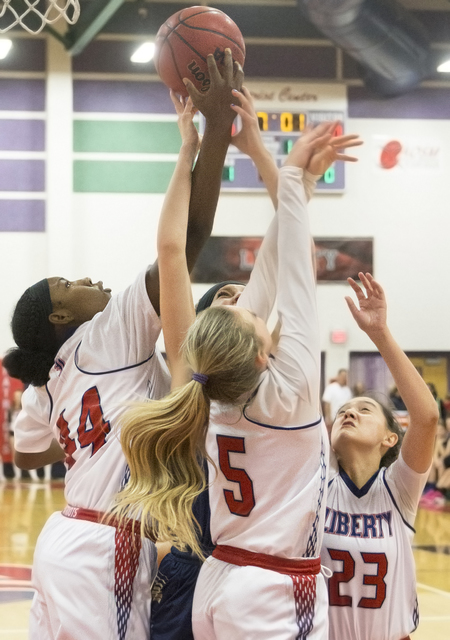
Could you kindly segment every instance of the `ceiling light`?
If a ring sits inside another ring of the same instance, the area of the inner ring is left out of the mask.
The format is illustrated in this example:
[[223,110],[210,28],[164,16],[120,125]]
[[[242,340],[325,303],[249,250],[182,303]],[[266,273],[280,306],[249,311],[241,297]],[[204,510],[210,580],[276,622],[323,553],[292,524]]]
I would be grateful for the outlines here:
[[155,43],[151,42],[144,42],[134,53],[131,57],[131,61],[135,63],[146,63],[153,59],[155,47]]
[[8,54],[12,46],[12,42],[10,39],[6,39],[0,38],[0,59],[5,59]]
[[446,72],[450,72],[450,60],[448,60],[442,63],[437,67],[437,71],[445,73]]

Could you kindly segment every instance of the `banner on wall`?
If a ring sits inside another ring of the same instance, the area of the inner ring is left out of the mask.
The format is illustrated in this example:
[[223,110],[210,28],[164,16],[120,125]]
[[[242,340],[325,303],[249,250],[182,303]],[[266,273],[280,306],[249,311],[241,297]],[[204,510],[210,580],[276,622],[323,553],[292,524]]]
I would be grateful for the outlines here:
[[376,169],[383,172],[398,171],[414,172],[418,171],[433,172],[440,171],[442,163],[442,144],[438,139],[430,138],[396,137],[392,137],[381,135],[373,136],[373,158]]
[[[213,236],[208,241],[199,257],[191,276],[192,283],[214,283],[226,280],[248,281],[262,242],[262,237],[229,237]],[[317,238],[315,242],[315,247],[318,282],[343,282],[349,277],[357,278],[358,271],[373,273],[373,239],[329,239]]]

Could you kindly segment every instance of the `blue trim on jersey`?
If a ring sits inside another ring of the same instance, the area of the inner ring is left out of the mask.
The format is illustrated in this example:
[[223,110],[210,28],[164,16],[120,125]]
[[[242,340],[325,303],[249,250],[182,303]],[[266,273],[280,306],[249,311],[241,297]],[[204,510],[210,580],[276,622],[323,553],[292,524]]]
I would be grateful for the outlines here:
[[49,419],[49,423],[50,421],[53,409],[53,400],[48,388],[48,383],[46,383],[45,387],[47,394],[49,398],[50,404]]
[[78,365],[78,351],[81,345],[81,340],[75,351],[74,361],[77,369],[82,373],[88,375],[104,375],[124,371],[134,368],[138,367],[146,363],[154,356],[155,349],[148,358],[143,361],[136,364],[131,365],[116,369],[99,372],[89,372],[80,368]]
[[316,426],[320,423],[322,419],[321,417],[316,421],[312,423],[303,426],[293,427],[284,427],[268,425],[263,423],[258,422],[249,418],[246,414],[246,406],[243,411],[243,414],[246,420],[253,424],[266,428],[277,430],[284,430],[291,431],[304,429],[309,428]]
[[383,481],[385,485],[390,497],[402,520],[405,525],[411,530],[416,534],[416,530],[406,521],[401,512],[389,487],[386,480],[385,476],[386,468],[384,468],[383,479]]
[[358,498],[365,496],[369,491],[376,479],[381,469],[378,469],[374,475],[367,481],[363,487],[358,488],[344,470],[339,466],[339,474],[346,485],[351,492]]

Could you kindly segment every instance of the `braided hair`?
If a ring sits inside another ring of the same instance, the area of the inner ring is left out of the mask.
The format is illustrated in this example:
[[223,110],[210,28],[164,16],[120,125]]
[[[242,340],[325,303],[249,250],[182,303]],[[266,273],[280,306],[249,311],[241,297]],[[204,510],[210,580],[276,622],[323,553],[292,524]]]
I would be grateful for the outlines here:
[[20,379],[23,383],[38,386],[45,385],[59,347],[54,326],[49,320],[49,316],[53,311],[48,282],[45,278],[27,289],[19,300],[14,311],[11,324],[12,331],[17,347],[8,351],[2,363],[11,377]]

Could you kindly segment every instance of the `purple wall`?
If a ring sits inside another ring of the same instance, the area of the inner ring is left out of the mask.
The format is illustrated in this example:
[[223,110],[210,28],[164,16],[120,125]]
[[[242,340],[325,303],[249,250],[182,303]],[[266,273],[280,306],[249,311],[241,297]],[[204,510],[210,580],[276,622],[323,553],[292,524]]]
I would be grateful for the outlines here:
[[40,192],[45,191],[45,160],[0,160],[0,191]]
[[135,81],[120,81],[74,80],[74,112],[102,112],[155,113],[174,113],[174,108],[167,89],[161,82]]
[[25,232],[40,232],[45,231],[45,200],[0,200],[0,232],[14,231]]
[[0,119],[0,150],[29,151],[45,151],[45,120],[4,120]]
[[45,97],[45,80],[36,79],[18,79],[0,78],[0,110],[44,111],[46,102]]

